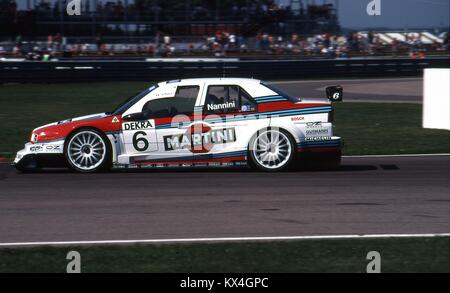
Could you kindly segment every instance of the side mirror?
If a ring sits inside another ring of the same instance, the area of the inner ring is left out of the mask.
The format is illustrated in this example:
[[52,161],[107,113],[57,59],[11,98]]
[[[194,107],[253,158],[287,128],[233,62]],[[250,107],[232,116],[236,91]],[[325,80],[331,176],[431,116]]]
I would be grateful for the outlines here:
[[343,90],[342,86],[338,85],[336,86],[330,86],[326,88],[326,93],[327,97],[330,101],[335,102],[342,101],[343,99]]
[[146,119],[144,114],[141,112],[137,112],[139,113],[134,113],[123,116],[122,119],[126,121],[137,121],[144,120]]

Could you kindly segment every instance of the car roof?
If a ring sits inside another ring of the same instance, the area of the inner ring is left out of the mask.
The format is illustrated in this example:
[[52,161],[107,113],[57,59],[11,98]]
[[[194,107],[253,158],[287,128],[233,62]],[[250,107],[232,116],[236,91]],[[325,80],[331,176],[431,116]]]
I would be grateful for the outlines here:
[[209,83],[214,82],[220,82],[239,83],[243,82],[250,83],[258,83],[258,85],[261,81],[257,79],[249,78],[241,78],[221,77],[217,77],[215,78],[200,78],[184,79],[180,79],[176,80],[166,81],[159,83],[160,86],[165,84],[174,83],[181,83],[185,84],[189,83],[198,84],[196,83],[207,82]]

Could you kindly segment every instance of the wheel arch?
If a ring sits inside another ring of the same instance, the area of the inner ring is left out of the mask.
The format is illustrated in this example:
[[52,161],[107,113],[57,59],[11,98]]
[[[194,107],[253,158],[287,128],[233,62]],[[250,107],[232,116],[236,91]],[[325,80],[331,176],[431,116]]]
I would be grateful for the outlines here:
[[97,127],[93,126],[80,125],[80,126],[73,129],[65,136],[64,143],[64,147],[68,143],[70,138],[75,134],[83,130],[94,130],[98,132],[106,138],[108,143],[109,143],[109,147],[113,147],[110,140],[105,132]]

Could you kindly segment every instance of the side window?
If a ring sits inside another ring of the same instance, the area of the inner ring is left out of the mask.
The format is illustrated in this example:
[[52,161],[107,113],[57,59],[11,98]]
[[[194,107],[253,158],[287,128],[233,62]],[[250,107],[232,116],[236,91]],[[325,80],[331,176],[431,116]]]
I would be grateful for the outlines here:
[[178,87],[177,90],[175,98],[176,106],[179,113],[184,114],[192,114],[199,91],[199,86],[186,86],[182,87]]
[[240,87],[236,85],[215,85],[207,87],[208,89],[204,107],[204,112],[208,114],[215,114],[249,112],[256,110],[256,104],[250,96]]
[[179,114],[184,114],[189,115],[193,113],[193,109],[198,95],[199,90],[199,86],[179,86],[176,92],[175,97],[169,98],[165,98],[153,100],[148,101],[143,107],[142,112],[148,117],[166,117],[175,116]]

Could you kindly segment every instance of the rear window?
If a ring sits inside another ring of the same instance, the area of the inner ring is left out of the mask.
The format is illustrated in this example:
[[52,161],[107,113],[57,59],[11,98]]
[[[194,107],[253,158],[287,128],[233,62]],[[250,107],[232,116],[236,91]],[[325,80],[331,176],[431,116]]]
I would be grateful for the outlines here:
[[268,88],[273,91],[278,95],[282,96],[286,98],[290,101],[292,102],[296,102],[300,101],[300,98],[294,97],[290,95],[281,89],[276,86],[275,85],[264,82],[261,82],[261,84],[267,88]]

